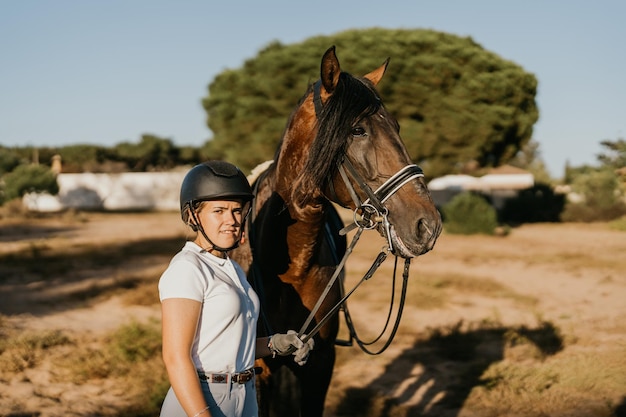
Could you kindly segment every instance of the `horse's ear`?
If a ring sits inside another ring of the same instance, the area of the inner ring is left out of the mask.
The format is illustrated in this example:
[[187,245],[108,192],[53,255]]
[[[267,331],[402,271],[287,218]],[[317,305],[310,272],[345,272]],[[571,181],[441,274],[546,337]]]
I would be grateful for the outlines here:
[[320,77],[324,88],[328,94],[332,94],[335,89],[338,82],[341,71],[340,65],[335,52],[335,47],[334,45],[328,49],[323,56],[321,64],[321,75]]
[[376,86],[383,76],[390,60],[390,58],[387,58],[383,64],[380,67],[373,71],[365,75],[364,78],[368,79],[370,81]]

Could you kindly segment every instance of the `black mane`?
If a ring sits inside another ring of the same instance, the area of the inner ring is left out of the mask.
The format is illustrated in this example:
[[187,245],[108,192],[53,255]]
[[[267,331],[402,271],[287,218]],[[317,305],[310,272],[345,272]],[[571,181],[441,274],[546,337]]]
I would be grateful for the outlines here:
[[[368,80],[356,78],[347,73],[342,72],[335,90],[318,115],[318,133],[309,150],[308,158],[299,177],[294,183],[303,188],[298,191],[305,196],[311,192],[323,188],[333,173],[337,165],[344,156],[352,130],[358,121],[376,113],[383,104]],[[312,90],[313,86],[311,86],[308,93]]]

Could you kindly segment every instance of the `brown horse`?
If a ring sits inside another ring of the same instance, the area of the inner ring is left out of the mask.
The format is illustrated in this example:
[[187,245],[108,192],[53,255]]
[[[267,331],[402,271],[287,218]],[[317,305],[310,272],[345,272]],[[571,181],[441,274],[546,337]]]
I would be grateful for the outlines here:
[[[291,115],[272,164],[253,184],[256,198],[248,227],[248,241],[231,255],[248,271],[249,278],[262,300],[262,317],[259,321],[259,335],[300,329],[318,302],[346,249],[346,239],[338,233],[343,226],[332,203],[354,210],[359,214],[358,228],[375,228],[387,239],[390,253],[405,258],[416,257],[432,249],[441,230],[441,219],[426,187],[421,169],[412,163],[400,136],[398,123],[385,109],[375,89],[386,69],[389,59],[382,66],[361,78],[342,72],[333,46],[324,53],[321,63],[321,79],[309,88]],[[299,416],[322,416],[325,398],[331,379],[335,358],[335,344],[339,324],[338,315],[334,313],[315,334],[315,347],[307,363],[300,367],[289,357],[270,358],[262,362],[264,371],[258,378],[261,415]],[[314,314],[313,326],[341,300],[342,287],[337,283],[332,286]]]

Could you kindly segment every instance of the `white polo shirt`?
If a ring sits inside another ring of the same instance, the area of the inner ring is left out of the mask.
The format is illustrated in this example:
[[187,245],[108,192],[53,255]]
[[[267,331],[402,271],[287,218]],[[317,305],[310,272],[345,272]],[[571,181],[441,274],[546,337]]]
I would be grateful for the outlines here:
[[178,254],[174,256],[159,282],[159,293],[161,301],[168,298],[183,298],[195,300],[202,303],[202,307],[198,325],[192,348],[192,360],[199,371],[210,373],[230,373],[241,372],[254,366],[256,337],[256,328],[260,307],[259,298],[249,284],[241,267],[229,258],[225,259],[213,255],[203,250],[196,244],[188,241]]

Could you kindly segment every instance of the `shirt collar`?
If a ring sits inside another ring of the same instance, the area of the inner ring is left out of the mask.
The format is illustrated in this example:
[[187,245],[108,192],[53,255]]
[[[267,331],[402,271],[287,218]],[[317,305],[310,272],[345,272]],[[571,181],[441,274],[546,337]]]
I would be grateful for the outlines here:
[[184,248],[192,251],[199,254],[207,259],[212,262],[220,266],[224,266],[229,261],[229,257],[223,258],[214,255],[202,248],[193,241],[187,241]]

